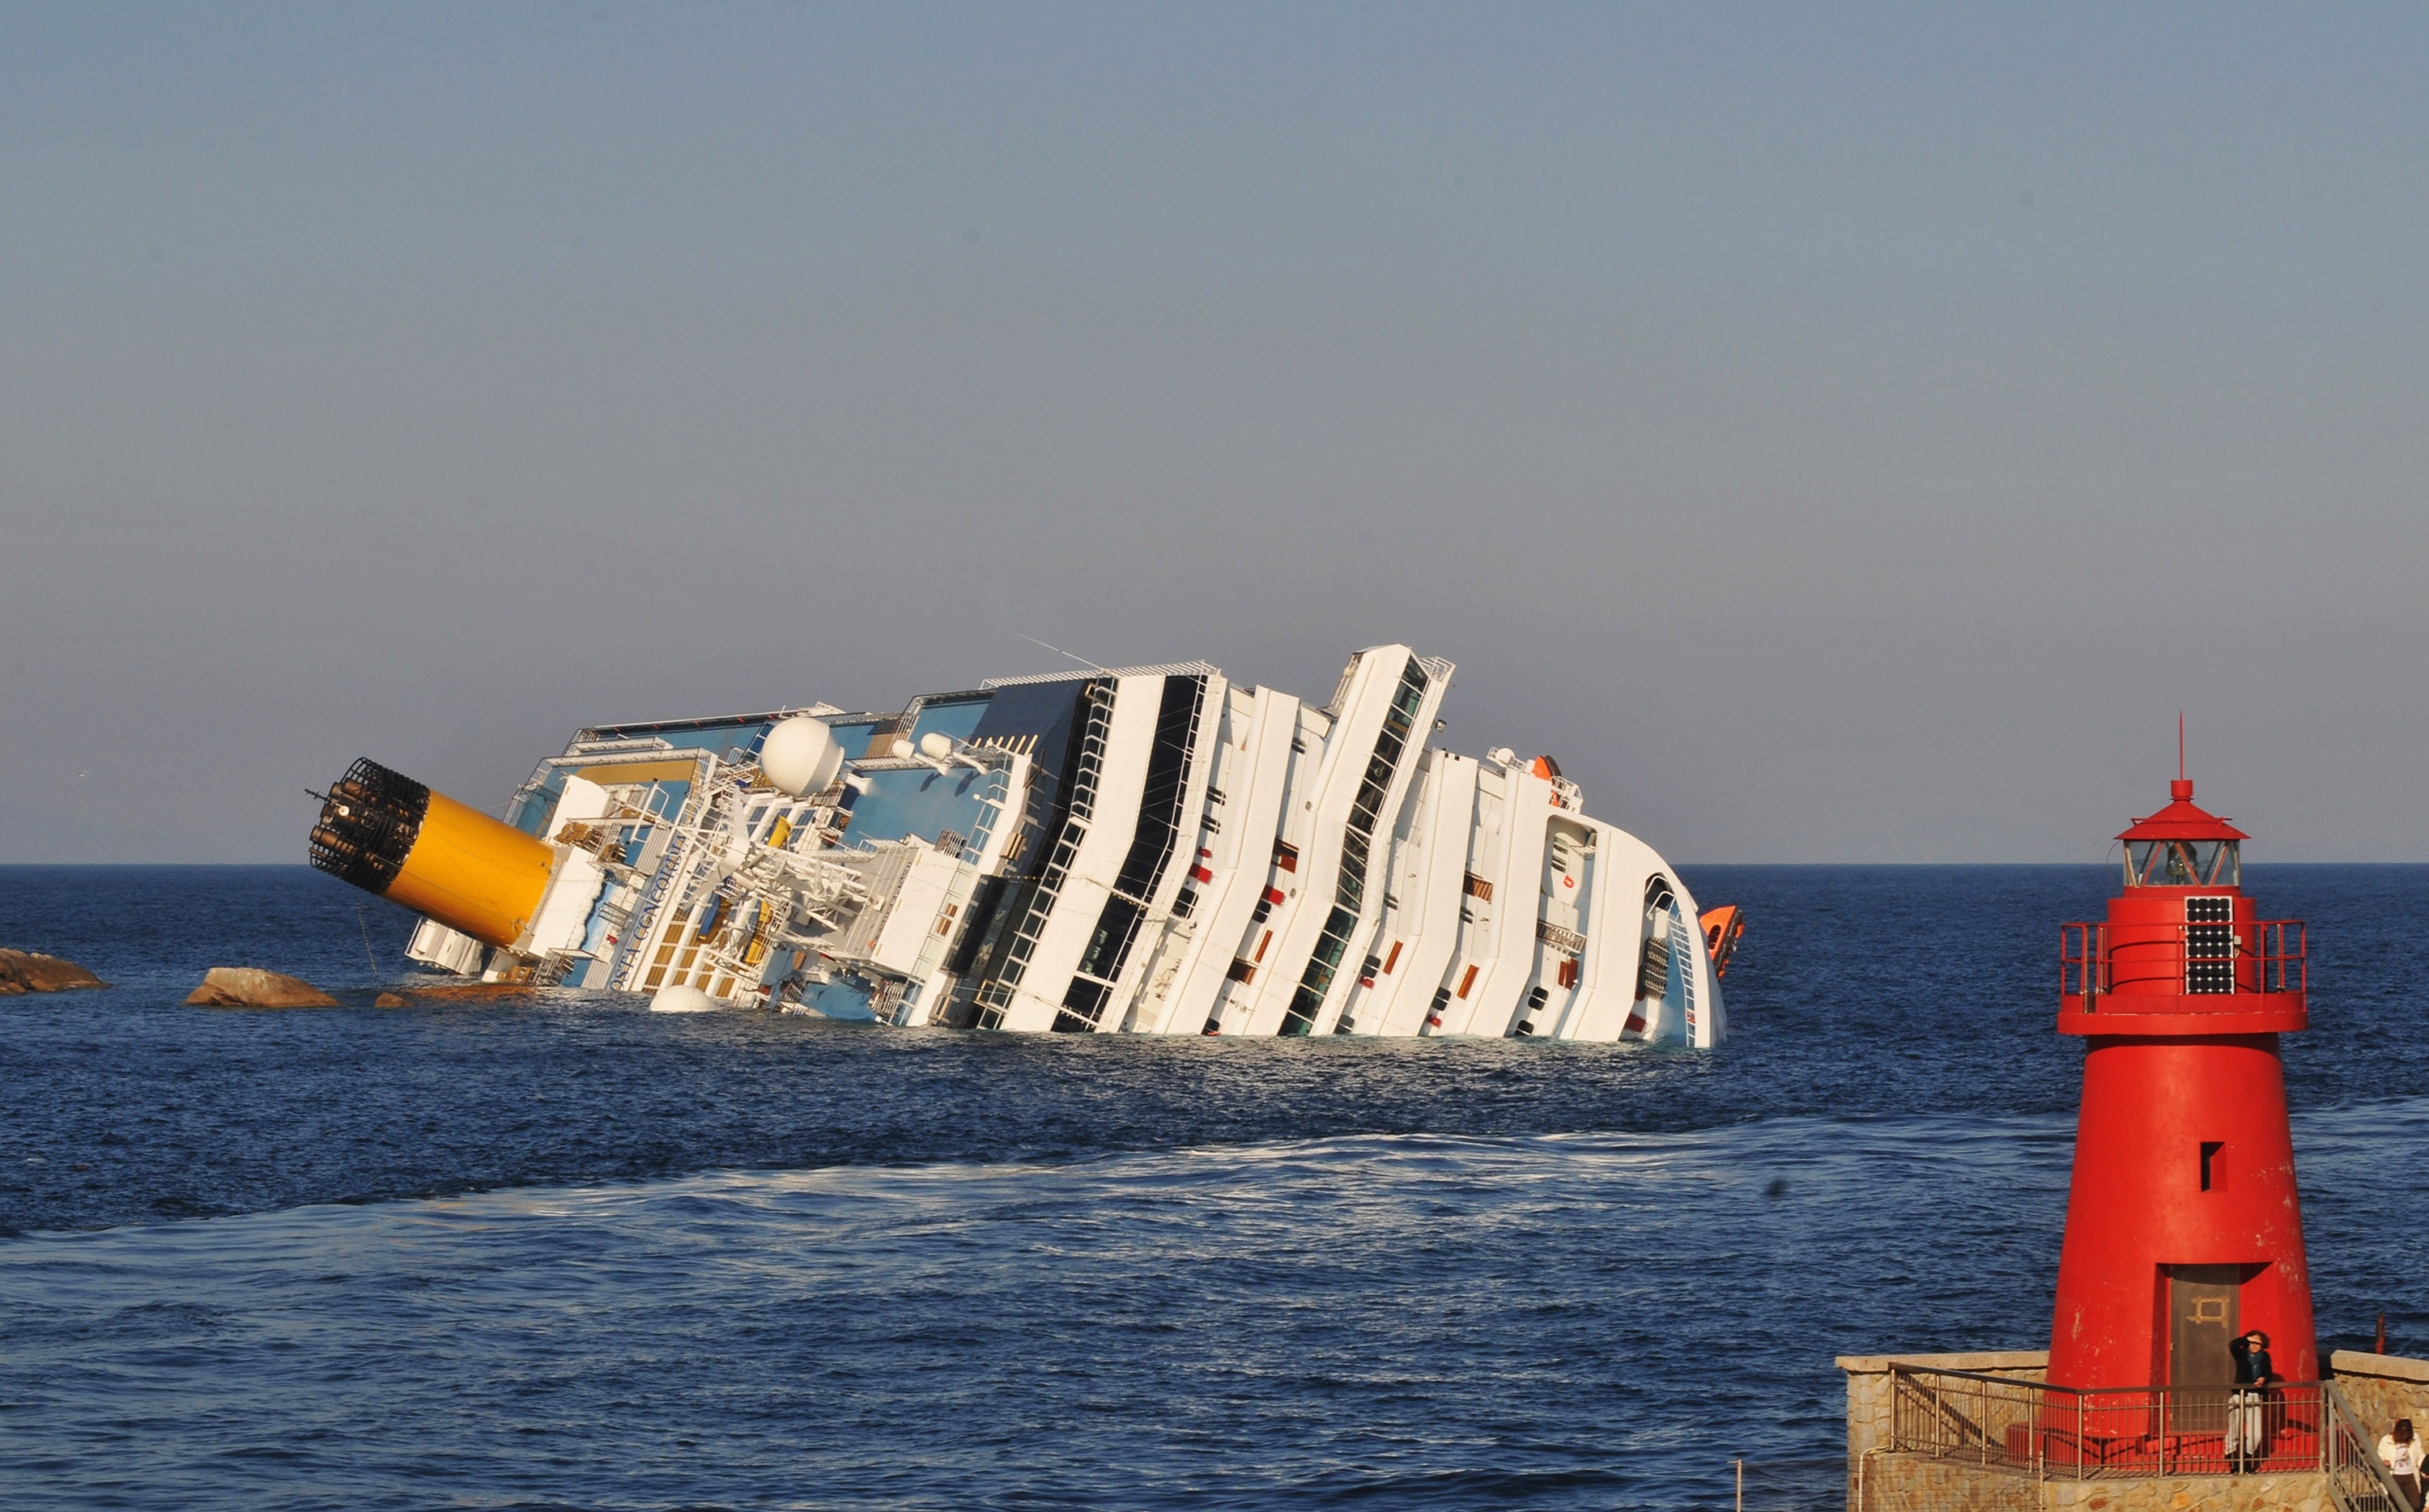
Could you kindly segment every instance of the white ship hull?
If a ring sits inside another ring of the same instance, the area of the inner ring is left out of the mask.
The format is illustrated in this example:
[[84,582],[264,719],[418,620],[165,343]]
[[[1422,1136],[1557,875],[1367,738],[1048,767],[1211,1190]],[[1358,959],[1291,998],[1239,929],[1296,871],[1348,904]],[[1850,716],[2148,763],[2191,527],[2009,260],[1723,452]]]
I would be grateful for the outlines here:
[[349,798],[383,782],[440,798],[365,762],[332,798],[315,836],[315,864],[429,911],[409,953],[445,972],[651,994],[659,1007],[754,1007],[884,1022],[1006,1030],[1228,1035],[1483,1036],[1713,1045],[1727,1034],[1720,985],[1694,900],[1664,860],[1630,834],[1584,814],[1580,793],[1547,758],[1466,757],[1425,746],[1453,668],[1388,645],[1358,652],[1322,709],[1271,689],[1234,686],[1206,664],[1003,680],[877,715],[816,708],[587,730],[537,770],[508,811],[516,865],[541,879],[484,912],[459,899],[509,862],[462,861],[397,819],[386,843],[345,839]]

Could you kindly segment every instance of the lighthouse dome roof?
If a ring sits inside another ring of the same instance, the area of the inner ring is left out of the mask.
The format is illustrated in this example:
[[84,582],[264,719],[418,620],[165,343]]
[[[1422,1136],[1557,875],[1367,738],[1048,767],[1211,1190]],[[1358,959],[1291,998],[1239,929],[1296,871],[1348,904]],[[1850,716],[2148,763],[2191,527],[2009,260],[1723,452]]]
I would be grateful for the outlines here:
[[2180,779],[2171,783],[2172,802],[2166,808],[2137,821],[2116,838],[2123,841],[2212,840],[2241,840],[2250,837],[2226,821],[2205,811],[2192,802],[2193,784],[2189,780]]

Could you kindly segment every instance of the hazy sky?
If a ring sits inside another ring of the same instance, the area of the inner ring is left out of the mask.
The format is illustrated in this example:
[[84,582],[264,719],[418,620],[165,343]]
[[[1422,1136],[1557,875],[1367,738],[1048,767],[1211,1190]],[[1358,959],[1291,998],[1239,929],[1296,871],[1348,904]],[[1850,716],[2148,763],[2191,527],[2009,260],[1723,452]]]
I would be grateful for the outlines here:
[[1445,742],[1554,752],[1604,814],[1681,861],[2097,861],[2123,823],[2163,803],[2183,707],[2203,798],[2256,831],[2255,860],[2429,860],[2423,619],[2429,619],[2429,9],[2408,7],[1237,7],[52,6],[0,6],[0,861],[301,861],[316,787],[366,753],[474,804],[494,805],[580,724],[827,700],[859,708],[1058,665],[1023,633],[1117,665],[1197,658],[1321,701],[1350,649],[1397,639],[1458,662]]

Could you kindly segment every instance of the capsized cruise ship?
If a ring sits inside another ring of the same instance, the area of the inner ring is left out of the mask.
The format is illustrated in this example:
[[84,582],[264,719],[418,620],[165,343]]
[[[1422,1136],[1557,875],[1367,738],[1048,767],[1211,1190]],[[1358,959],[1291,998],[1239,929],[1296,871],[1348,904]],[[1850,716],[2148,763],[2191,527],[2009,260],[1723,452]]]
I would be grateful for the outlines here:
[[1584,813],[1581,794],[1549,757],[1462,756],[1428,745],[1453,666],[1393,644],[1356,652],[1323,707],[1269,688],[1237,686],[1206,663],[1005,677],[881,713],[811,707],[582,730],[518,791],[501,822],[365,759],[330,789],[310,840],[313,865],[423,915],[407,953],[428,967],[487,980],[647,993],[658,1010],[757,1007],[898,1025],[1041,1031],[1242,1035],[1498,1036],[1714,1045],[1727,1032],[1719,980],[1743,924],[1731,908],[1703,915],[1672,868],[1633,835]]

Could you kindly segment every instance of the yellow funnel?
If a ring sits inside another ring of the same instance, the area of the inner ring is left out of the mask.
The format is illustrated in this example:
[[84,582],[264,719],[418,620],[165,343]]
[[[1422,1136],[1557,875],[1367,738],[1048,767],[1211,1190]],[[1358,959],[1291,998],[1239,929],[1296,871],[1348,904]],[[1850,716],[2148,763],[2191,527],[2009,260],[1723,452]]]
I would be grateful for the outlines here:
[[511,946],[523,935],[548,884],[554,853],[548,845],[368,760],[357,760],[326,797],[310,843],[312,865],[491,945]]

